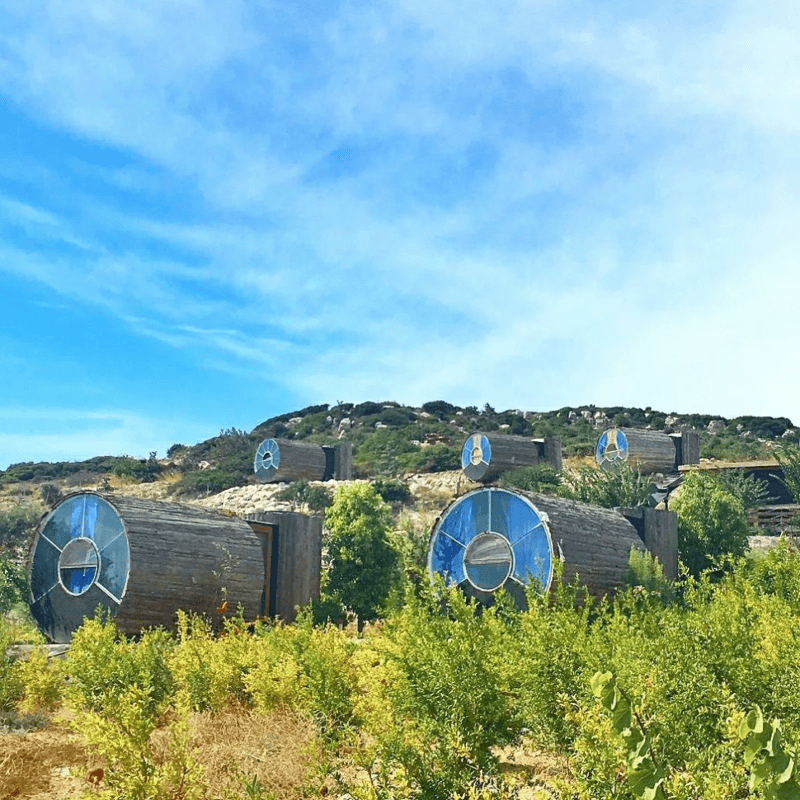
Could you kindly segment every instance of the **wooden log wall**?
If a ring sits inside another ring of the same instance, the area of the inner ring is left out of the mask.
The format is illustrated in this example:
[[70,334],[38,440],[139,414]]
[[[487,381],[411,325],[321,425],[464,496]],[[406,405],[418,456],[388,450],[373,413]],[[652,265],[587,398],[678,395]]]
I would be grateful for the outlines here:
[[[32,548],[31,583],[48,588],[47,581],[55,581],[49,591],[33,590],[32,611],[43,632],[53,641],[67,643],[85,616],[92,616],[99,604],[109,610],[121,632],[133,634],[149,626],[173,626],[178,609],[205,614],[218,623],[222,614],[232,615],[240,602],[247,618],[254,619],[262,612],[263,564],[260,543],[250,527],[240,519],[195,506],[91,492],[80,492],[67,497],[43,519]],[[104,527],[116,526],[120,532],[113,545],[99,551],[97,576],[87,589],[76,594],[68,592],[60,582],[58,553],[43,532],[57,532],[48,523],[55,515],[80,511],[79,503],[99,505]],[[114,599],[102,587],[111,581],[118,595]],[[227,610],[218,611],[223,600],[227,600]]]
[[226,617],[235,614],[238,603],[242,605],[247,619],[254,619],[262,613],[263,564],[260,543],[248,525],[238,518],[195,506],[133,498],[112,496],[106,498],[116,508],[126,525],[131,549],[131,569],[126,594],[117,617],[117,624],[124,632],[135,632],[146,626],[173,624],[178,609],[208,614],[213,621],[221,616],[218,610],[223,599],[227,601]]
[[322,521],[321,517],[281,511],[265,511],[248,515],[245,520],[260,538],[263,553],[265,610],[267,615],[291,622],[296,618],[296,606],[302,606],[320,596]]
[[280,450],[280,462],[278,468],[270,471],[265,475],[257,475],[258,480],[265,482],[289,482],[297,480],[322,481],[325,475],[327,462],[325,452],[320,445],[284,439],[274,439]]
[[699,464],[700,458],[700,435],[699,431],[687,429],[680,433],[670,434],[676,451],[676,466]]
[[678,576],[678,525],[677,514],[671,511],[641,506],[640,507],[619,509],[624,517],[633,525],[648,551],[661,563],[666,579],[674,581]]
[[[681,463],[683,442],[683,435],[678,439],[660,431],[650,431],[637,428],[610,428],[599,436],[595,454],[596,462],[604,469],[612,469],[621,463],[626,463],[645,474],[658,472],[665,475],[676,472]],[[687,434],[686,441],[687,455],[692,458],[700,459],[699,439]],[[625,437],[627,444],[627,452],[616,449],[621,435]],[[601,453],[601,442],[605,436],[608,445],[604,453]]]
[[465,449],[478,437],[486,437],[491,451],[489,459],[482,458],[478,460],[478,449],[474,448],[476,454],[475,458],[467,462],[462,457],[462,469],[466,477],[473,481],[490,482],[499,478],[502,474],[518,467],[548,464],[559,472],[562,466],[562,442],[556,437],[548,437],[544,439],[531,439],[526,437],[492,433],[478,432],[469,436],[464,445]]
[[620,512],[588,504],[538,493],[521,493],[528,496],[539,511],[546,514],[555,557],[562,559],[564,566],[563,579],[567,584],[577,575],[592,595],[601,596],[622,585],[629,566],[630,549],[645,550],[645,545],[632,524]]

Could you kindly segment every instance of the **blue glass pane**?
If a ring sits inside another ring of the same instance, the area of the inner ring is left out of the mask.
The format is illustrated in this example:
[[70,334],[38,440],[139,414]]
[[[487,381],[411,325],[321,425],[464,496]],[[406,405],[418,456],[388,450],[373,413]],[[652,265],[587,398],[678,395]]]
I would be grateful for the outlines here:
[[515,567],[513,577],[524,584],[528,584],[531,578],[535,578],[544,590],[548,587],[552,573],[552,547],[548,535],[542,525],[513,545],[515,556]]
[[65,587],[74,594],[81,594],[87,590],[93,583],[97,570],[95,566],[86,566],[88,567],[64,568],[61,571],[61,579]]
[[471,466],[477,466],[483,463],[488,465],[491,460],[491,446],[487,436],[484,434],[472,434],[466,441],[462,449],[461,459],[462,469],[466,469]]
[[596,447],[596,460],[599,462],[603,460],[607,446],[608,442],[608,436],[606,432],[603,432],[599,438]]
[[470,580],[477,588],[492,591],[503,583],[508,576],[509,568],[508,564],[502,563],[494,564],[473,564],[468,567],[468,572]]
[[73,539],[82,537],[85,506],[86,499],[86,495],[81,495],[67,501],[64,505],[68,507],[70,511],[70,537]]
[[429,559],[430,571],[444,575],[450,582],[459,583],[465,579],[463,563],[464,548],[440,531],[434,539]]
[[100,559],[101,567],[98,582],[113,595],[121,600],[127,578],[129,561],[128,543],[126,535],[120,535],[100,551]]
[[34,601],[39,599],[58,583],[58,570],[59,550],[40,536],[37,542],[31,570],[31,590]]
[[440,524],[440,530],[444,530],[455,539],[465,545],[479,533],[489,530],[489,492],[480,491],[473,494],[468,494],[454,505]]
[[465,443],[462,449],[462,453],[461,458],[462,469],[466,469],[471,463],[471,458],[473,443],[473,437],[469,437]]
[[94,495],[85,495],[84,508],[83,531],[83,536],[91,539],[95,539],[95,530],[97,518],[98,504],[104,502],[98,497]]
[[72,537],[72,522],[71,517],[74,510],[74,504],[69,501],[67,501],[56,508],[48,520],[43,530],[43,536],[55,544],[58,548],[62,549]]
[[[107,502],[101,498],[95,496],[93,530],[93,537],[100,550],[124,533],[123,523],[115,509]],[[87,506],[87,530],[89,515]],[[91,535],[87,532],[87,536]]]
[[529,503],[513,493],[502,490],[492,490],[491,505],[492,509],[491,530],[502,534],[512,542],[522,535],[524,531],[537,524],[539,520]]

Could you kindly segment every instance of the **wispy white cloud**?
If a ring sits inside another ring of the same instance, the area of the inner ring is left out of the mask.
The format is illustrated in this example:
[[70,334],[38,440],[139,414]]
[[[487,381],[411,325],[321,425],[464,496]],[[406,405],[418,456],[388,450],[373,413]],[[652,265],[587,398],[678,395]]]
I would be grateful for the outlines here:
[[31,161],[0,159],[2,174],[40,190],[36,199],[9,191],[0,200],[0,228],[10,232],[0,251],[0,271],[39,282],[73,302],[101,309],[146,336],[219,369],[276,379],[309,397],[432,399],[536,407],[582,402],[714,407],[722,413],[799,413],[800,380],[785,369],[765,383],[743,378],[744,364],[763,362],[764,341],[797,342],[800,326],[788,304],[800,287],[786,270],[797,250],[800,172],[795,141],[800,115],[799,21],[790,3],[759,6],[749,0],[703,6],[530,2],[477,3],[315,4],[294,8],[272,3],[85,2],[0,11],[0,77],[17,108],[58,136],[111,150],[113,159],[65,154],[61,163],[29,172]]

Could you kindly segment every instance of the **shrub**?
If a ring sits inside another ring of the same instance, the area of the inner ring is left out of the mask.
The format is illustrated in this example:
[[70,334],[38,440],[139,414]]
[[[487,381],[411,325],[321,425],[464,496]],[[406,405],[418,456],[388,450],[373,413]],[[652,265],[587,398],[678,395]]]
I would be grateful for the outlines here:
[[563,497],[602,506],[608,508],[637,506],[645,503],[652,490],[652,480],[626,463],[612,469],[604,470],[584,464],[578,471],[565,471],[558,493]]
[[321,511],[328,507],[332,502],[330,492],[322,486],[312,486],[305,480],[300,480],[291,483],[277,494],[277,499],[288,501],[297,506],[306,505],[311,511]]
[[28,572],[26,568],[8,557],[0,556],[0,614],[4,614],[20,603],[27,602],[29,589]]
[[701,571],[714,565],[724,555],[742,556],[747,551],[749,529],[745,508],[741,500],[725,489],[715,477],[699,471],[689,473],[682,485],[679,496],[670,505],[678,514],[678,535],[679,557],[693,575],[698,575]]
[[174,484],[171,490],[177,496],[189,494],[211,494],[223,491],[234,486],[244,485],[246,481],[240,473],[229,470],[215,468],[213,469],[192,471],[183,476],[180,480]]
[[457,407],[443,400],[425,402],[422,406],[422,410],[440,419],[448,419],[454,415],[458,409]]
[[537,492],[554,492],[561,483],[561,476],[551,465],[541,464],[530,466],[521,467],[505,472],[499,480],[502,485],[513,487],[526,491]]
[[370,484],[357,483],[338,487],[333,503],[326,513],[325,522],[328,533],[327,543],[330,568],[325,579],[324,594],[357,614],[360,626],[365,621],[375,619],[380,613],[391,590],[398,580],[398,555],[391,545],[388,536],[390,525],[390,512]]
[[24,506],[18,505],[4,511],[0,511],[0,550],[14,548],[25,544],[27,538],[32,535],[44,509],[40,505],[30,506]]
[[[508,630],[496,606],[481,613],[455,588],[442,598],[432,595],[411,599],[391,624],[389,636],[371,636],[366,645],[371,648],[363,677],[368,687],[360,708],[367,722],[367,733],[374,743],[371,780],[384,797],[408,796],[428,800],[467,796],[468,787],[490,779],[497,773],[497,757],[493,748],[516,740],[523,722],[517,712],[510,685],[507,652],[512,648]],[[443,613],[441,599],[445,601],[447,613]]]
[[410,490],[407,484],[395,479],[390,479],[378,478],[373,483],[374,489],[384,502],[405,502],[410,496]]
[[408,456],[403,459],[406,469],[410,471],[423,472],[436,472],[456,470],[461,467],[461,447],[438,443],[428,447],[416,449]]

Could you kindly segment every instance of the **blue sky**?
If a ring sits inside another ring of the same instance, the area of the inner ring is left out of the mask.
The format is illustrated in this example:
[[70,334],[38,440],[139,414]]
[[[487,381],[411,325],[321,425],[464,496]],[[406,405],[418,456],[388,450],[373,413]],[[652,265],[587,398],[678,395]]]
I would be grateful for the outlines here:
[[641,3],[412,0],[290,3],[175,0],[0,1],[0,359],[5,378],[0,406],[0,468],[16,462],[164,451],[174,442],[194,443],[229,427],[250,429],[267,417],[315,403],[372,399],[418,404],[429,400],[541,411],[578,404],[649,406],[666,411],[788,416],[800,425],[799,315],[800,175],[800,17],[790,2]]

